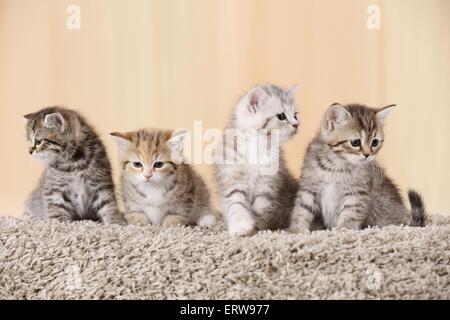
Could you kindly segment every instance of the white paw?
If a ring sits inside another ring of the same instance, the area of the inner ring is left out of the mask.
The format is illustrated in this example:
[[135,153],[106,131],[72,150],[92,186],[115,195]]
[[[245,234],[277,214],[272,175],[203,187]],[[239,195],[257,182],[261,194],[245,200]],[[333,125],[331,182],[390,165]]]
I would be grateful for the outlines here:
[[130,212],[125,214],[125,218],[128,224],[137,225],[141,225],[141,226],[149,224],[149,221],[147,217],[144,213],[136,212]]
[[308,231],[310,227],[308,223],[303,222],[301,223],[297,223],[293,225],[289,228],[289,231],[292,233],[304,233]]
[[161,227],[172,227],[181,226],[186,224],[184,218],[178,215],[167,215],[164,219],[161,225],[163,226]]
[[212,214],[208,214],[201,216],[197,221],[197,225],[201,227],[210,227],[216,224],[217,220],[216,216],[215,216]]
[[249,236],[257,232],[255,226],[254,221],[248,218],[244,219],[240,218],[242,219],[236,219],[228,224],[228,231],[230,235],[236,237]]

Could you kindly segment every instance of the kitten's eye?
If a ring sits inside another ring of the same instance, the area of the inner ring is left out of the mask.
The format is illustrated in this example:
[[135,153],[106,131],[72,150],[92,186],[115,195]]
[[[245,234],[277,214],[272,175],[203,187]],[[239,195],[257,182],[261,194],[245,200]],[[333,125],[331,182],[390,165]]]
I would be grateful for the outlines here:
[[133,162],[133,166],[136,168],[142,168],[143,166],[141,162]]
[[279,120],[282,121],[286,120],[286,117],[284,113],[281,113],[276,115]]
[[297,118],[298,113],[296,112],[294,115],[294,119],[297,120],[298,120],[298,116]]
[[154,163],[153,167],[156,168],[162,168],[164,164],[163,162],[159,161],[158,161]]
[[350,142],[353,147],[357,147],[361,146],[361,140],[359,139],[354,139],[356,140],[351,140]]
[[378,146],[380,141],[377,139],[373,139],[375,140],[372,140],[371,146],[375,148],[376,147]]
[[37,146],[41,145],[42,141],[43,140],[38,140],[37,138],[34,142],[35,146]]

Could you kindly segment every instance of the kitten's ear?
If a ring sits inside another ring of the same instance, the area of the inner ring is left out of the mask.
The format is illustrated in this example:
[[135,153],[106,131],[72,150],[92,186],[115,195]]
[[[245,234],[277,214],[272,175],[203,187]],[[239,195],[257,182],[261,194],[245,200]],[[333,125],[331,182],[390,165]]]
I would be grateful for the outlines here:
[[47,114],[44,119],[43,124],[45,127],[54,129],[58,129],[62,132],[64,131],[65,127],[65,122],[66,122],[63,116],[58,112],[55,113]]
[[326,113],[326,123],[328,127],[328,129],[332,131],[333,130],[340,127],[344,126],[348,123],[352,116],[351,115],[343,106],[337,103],[335,103],[329,107]]
[[298,92],[300,88],[299,84],[295,84],[295,85],[291,87],[288,91],[291,96],[294,97]]
[[394,105],[390,105],[383,108],[379,110],[376,114],[377,119],[380,123],[384,123],[385,120],[389,114],[393,111],[396,106],[395,103]]
[[36,113],[29,113],[25,115],[24,114],[23,118],[25,121],[26,122],[27,122],[33,118],[35,114]]
[[269,96],[262,88],[258,86],[250,90],[247,95],[248,103],[248,110],[252,113],[256,113],[258,108],[259,108],[266,102],[269,97]]
[[131,144],[131,133],[124,133],[112,132],[114,133],[110,133],[110,134],[118,144],[120,154],[122,154],[128,149]]

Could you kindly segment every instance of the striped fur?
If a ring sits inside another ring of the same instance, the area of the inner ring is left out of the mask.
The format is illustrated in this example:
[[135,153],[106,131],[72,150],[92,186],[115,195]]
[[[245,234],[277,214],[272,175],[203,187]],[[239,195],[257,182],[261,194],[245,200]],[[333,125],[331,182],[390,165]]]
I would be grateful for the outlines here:
[[32,217],[57,219],[61,221],[68,221],[88,219],[98,221],[107,224],[124,222],[118,211],[109,161],[104,146],[93,129],[80,114],[74,111],[58,107],[50,107],[25,116],[26,120],[27,140],[30,144],[29,153],[35,158],[42,161],[45,165],[44,173],[37,188],[26,202],[25,215]]
[[[254,88],[241,98],[234,110],[231,120],[228,125],[227,132],[231,129],[236,132],[241,144],[235,146],[234,139],[228,139],[227,134],[224,138],[225,142],[221,146],[225,153],[231,150],[237,159],[235,163],[218,162],[215,166],[215,179],[218,187],[220,207],[226,221],[229,234],[233,236],[243,236],[250,235],[260,230],[273,230],[287,228],[289,221],[289,216],[292,210],[295,195],[297,188],[297,183],[287,168],[283,156],[281,146],[296,134],[299,122],[297,118],[297,108],[294,101],[295,88],[286,90],[273,85],[267,85]],[[280,142],[274,153],[267,154],[264,149],[258,151],[257,157],[267,157],[275,169],[271,174],[264,174],[264,166],[259,163],[252,164],[246,156],[250,147],[251,135],[259,130],[268,130],[264,131],[258,131],[258,139],[264,135],[270,137],[276,128],[280,134]],[[286,120],[280,120],[276,114],[285,113]]]
[[[191,225],[210,226],[216,223],[216,215],[211,208],[209,192],[202,178],[195,172],[191,166],[172,158],[172,153],[182,152],[183,135],[170,130],[143,129],[134,132],[122,133],[112,133],[119,146],[122,169],[122,194],[126,211],[125,216],[130,224],[145,224],[149,222],[153,224],[166,226],[183,225]],[[155,167],[156,162],[164,163],[161,168]],[[139,163],[139,168],[134,164]]]
[[[360,229],[368,226],[405,225],[417,225],[417,221],[421,221],[425,212],[423,207],[419,210],[414,207],[422,203],[419,198],[412,194],[412,198],[418,201],[411,201],[413,208],[414,218],[404,204],[400,193],[397,187],[378,164],[375,157],[380,150],[384,141],[383,124],[387,115],[392,109],[393,105],[382,109],[374,109],[359,105],[348,105],[343,107],[339,105],[334,105],[329,108],[324,118],[320,131],[310,144],[305,157],[290,227],[291,231],[296,232],[326,228],[345,228]],[[352,145],[352,141],[360,139],[360,145]],[[373,144],[374,139],[379,141]]]

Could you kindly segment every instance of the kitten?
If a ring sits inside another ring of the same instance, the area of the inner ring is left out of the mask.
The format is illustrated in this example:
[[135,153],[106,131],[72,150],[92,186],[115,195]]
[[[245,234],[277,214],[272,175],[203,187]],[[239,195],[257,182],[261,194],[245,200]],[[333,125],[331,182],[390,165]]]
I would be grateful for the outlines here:
[[380,109],[374,109],[359,105],[350,105],[342,106],[334,103],[327,111],[319,132],[308,147],[304,162],[290,228],[294,232],[326,228],[337,228],[360,229],[369,226],[403,225],[424,226],[425,210],[420,196],[413,191],[409,191],[409,198],[412,208],[410,212],[404,205],[399,190],[374,159],[382,147],[384,140],[383,128],[386,117],[394,109],[393,105]]
[[[297,189],[297,183],[287,168],[283,156],[281,145],[290,140],[297,132],[299,122],[297,118],[297,108],[294,101],[294,97],[297,87],[288,90],[272,85],[256,86],[242,97],[235,108],[224,138],[225,142],[221,143],[216,154],[223,159],[217,158],[215,166],[215,176],[219,192],[219,201],[227,226],[229,234],[233,236],[243,236],[250,235],[260,230],[273,230],[287,228]],[[223,162],[224,153],[227,160]],[[270,150],[266,151],[269,144]]]
[[143,213],[152,224],[165,226],[186,225],[213,226],[216,221],[216,217],[211,208],[209,192],[202,178],[195,172],[191,166],[182,162],[183,143],[187,132],[181,130],[173,131],[167,130],[144,129],[134,132],[111,134],[118,143],[122,167],[122,192],[124,204],[126,208],[126,218],[130,223],[143,224],[142,218]]
[[74,111],[60,107],[49,107],[36,112],[25,115],[27,140],[31,143],[29,151],[33,158],[42,161],[46,168],[38,186],[27,201],[25,207],[25,217],[31,217],[56,219],[60,221],[68,221],[88,219],[102,222],[106,224],[119,223],[124,223],[122,216],[118,212],[110,166],[104,146],[93,129],[80,114]]

